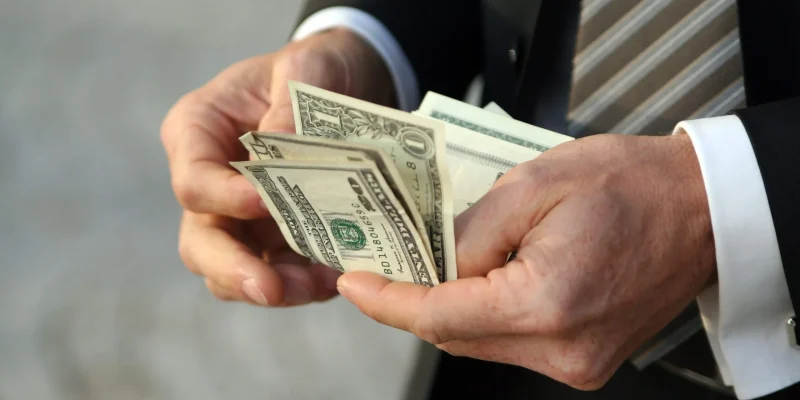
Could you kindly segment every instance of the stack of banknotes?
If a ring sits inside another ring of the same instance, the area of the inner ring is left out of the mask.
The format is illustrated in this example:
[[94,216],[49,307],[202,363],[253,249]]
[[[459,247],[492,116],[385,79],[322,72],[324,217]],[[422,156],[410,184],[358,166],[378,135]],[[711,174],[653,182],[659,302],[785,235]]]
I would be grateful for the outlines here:
[[251,161],[232,163],[257,189],[293,250],[313,260],[343,272],[368,271],[380,274],[391,280],[433,286],[458,278],[453,223],[455,217],[480,199],[502,175],[512,168],[571,138],[515,120],[493,103],[483,109],[431,92],[427,94],[419,110],[409,113],[381,106],[296,82],[289,82],[297,134],[250,132],[240,138],[251,155]]

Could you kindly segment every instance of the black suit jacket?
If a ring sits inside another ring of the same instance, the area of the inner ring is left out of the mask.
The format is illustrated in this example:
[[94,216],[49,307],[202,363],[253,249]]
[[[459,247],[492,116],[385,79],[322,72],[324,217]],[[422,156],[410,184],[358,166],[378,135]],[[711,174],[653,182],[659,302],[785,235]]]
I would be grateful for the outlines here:
[[[568,95],[580,10],[580,0],[308,0],[302,14],[302,19],[321,9],[333,6],[348,6],[361,9],[376,17],[393,33],[408,57],[417,75],[421,92],[434,91],[460,99],[476,75],[484,77],[484,99],[496,102],[516,118],[558,132],[565,132]],[[800,0],[737,0],[747,108],[736,111],[748,133],[762,174],[777,235],[781,256],[795,311],[800,310],[800,21]]]
[[[408,57],[417,75],[421,92],[434,91],[460,99],[476,75],[484,77],[484,98],[496,102],[516,118],[554,131],[565,132],[569,85],[580,10],[580,0],[401,0],[308,0],[302,14],[304,18],[321,9],[337,5],[359,8],[378,18],[393,33]],[[800,1],[738,0],[738,10],[747,108],[736,111],[749,135],[761,170],[777,235],[784,268],[795,310],[800,309],[800,21]]]

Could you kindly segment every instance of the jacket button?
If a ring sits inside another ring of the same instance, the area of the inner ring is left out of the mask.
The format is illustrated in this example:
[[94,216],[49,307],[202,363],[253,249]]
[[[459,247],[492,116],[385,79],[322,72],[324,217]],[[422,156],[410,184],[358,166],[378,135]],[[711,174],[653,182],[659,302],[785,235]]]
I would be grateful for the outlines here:
[[510,63],[515,64],[517,63],[518,57],[518,53],[516,48],[512,48],[508,51],[508,55]]

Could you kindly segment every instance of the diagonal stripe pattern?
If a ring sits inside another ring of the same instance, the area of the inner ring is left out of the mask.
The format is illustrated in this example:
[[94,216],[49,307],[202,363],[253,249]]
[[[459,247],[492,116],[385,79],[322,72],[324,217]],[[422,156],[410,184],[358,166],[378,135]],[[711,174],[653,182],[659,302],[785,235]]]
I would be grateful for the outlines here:
[[570,106],[568,114],[568,133],[575,137],[607,132],[630,134],[667,134],[680,120],[721,115],[744,104],[744,94],[735,0],[590,0],[584,2],[574,64]]

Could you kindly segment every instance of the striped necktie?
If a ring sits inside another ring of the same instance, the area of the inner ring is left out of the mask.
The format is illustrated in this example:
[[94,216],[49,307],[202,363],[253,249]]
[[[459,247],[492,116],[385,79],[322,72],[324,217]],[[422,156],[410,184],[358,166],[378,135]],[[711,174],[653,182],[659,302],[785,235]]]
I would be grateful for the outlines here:
[[735,0],[584,0],[574,62],[573,79],[568,117],[568,133],[576,138],[598,133],[646,134],[650,135],[670,133],[680,120],[718,116],[745,104]]

